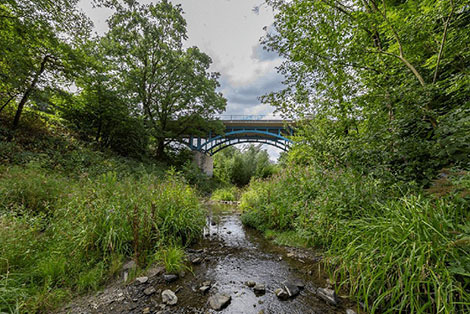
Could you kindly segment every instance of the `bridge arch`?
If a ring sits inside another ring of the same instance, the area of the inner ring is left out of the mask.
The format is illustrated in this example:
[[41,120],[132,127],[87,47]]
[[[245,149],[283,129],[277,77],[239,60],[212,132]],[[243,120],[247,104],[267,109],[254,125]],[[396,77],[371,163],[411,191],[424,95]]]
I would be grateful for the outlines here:
[[289,147],[290,147],[288,143],[283,143],[271,140],[253,139],[240,139],[236,138],[238,139],[228,139],[213,146],[207,152],[208,155],[212,156],[218,152],[228,147],[233,146],[238,144],[253,143],[263,144],[272,146],[280,149],[283,151],[288,151]]
[[264,130],[248,129],[244,130],[232,130],[224,134],[209,139],[197,147],[197,150],[204,152],[212,156],[215,153],[229,146],[246,143],[258,143],[270,145],[278,148],[284,151],[288,150],[292,141],[279,133],[278,134]]

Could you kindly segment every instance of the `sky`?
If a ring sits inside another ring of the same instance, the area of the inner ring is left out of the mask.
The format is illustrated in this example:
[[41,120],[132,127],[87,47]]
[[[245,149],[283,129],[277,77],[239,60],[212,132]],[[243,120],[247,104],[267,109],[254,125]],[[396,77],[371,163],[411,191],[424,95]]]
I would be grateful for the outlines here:
[[[180,4],[184,12],[184,17],[187,22],[188,39],[185,47],[196,46],[211,57],[213,62],[210,70],[221,73],[219,90],[227,99],[226,115],[257,115],[272,114],[275,108],[259,102],[258,97],[272,91],[276,91],[282,88],[282,78],[276,71],[275,67],[281,63],[281,59],[274,53],[264,50],[258,41],[266,32],[263,28],[272,25],[274,17],[272,9],[263,4],[265,0],[170,0],[174,4]],[[112,14],[111,10],[104,8],[93,8],[90,0],[82,0],[80,6],[94,23],[96,32],[101,35],[107,31],[107,18]],[[272,158],[276,158],[279,152],[274,148],[269,148],[269,152]],[[150,0],[140,0],[139,3],[150,3]],[[259,6],[256,13],[253,8]]]

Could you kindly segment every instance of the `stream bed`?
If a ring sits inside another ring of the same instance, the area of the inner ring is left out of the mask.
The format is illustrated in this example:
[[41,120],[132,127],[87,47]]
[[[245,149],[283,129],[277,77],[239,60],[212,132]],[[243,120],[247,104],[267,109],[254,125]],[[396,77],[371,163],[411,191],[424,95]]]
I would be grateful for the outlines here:
[[[189,313],[238,313],[243,314],[292,313],[353,313],[354,304],[346,299],[338,298],[338,304],[332,305],[317,296],[317,288],[327,286],[327,276],[320,270],[318,262],[319,258],[313,251],[295,249],[274,245],[263,237],[259,232],[243,226],[236,208],[230,206],[214,205],[209,207],[208,221],[204,233],[204,239],[187,251],[189,260],[193,262],[192,270],[180,275],[179,278],[170,280],[160,272],[151,271],[144,283],[137,280],[127,285],[118,284],[108,288],[92,298],[70,305],[64,309],[63,313]],[[275,293],[276,289],[284,287],[285,282],[300,287],[298,295],[281,300]],[[217,294],[224,294],[230,297],[230,301],[217,312],[210,306],[209,298]],[[161,292],[168,289],[173,291],[178,299],[176,305],[163,304]],[[264,289],[257,291],[253,284]]]

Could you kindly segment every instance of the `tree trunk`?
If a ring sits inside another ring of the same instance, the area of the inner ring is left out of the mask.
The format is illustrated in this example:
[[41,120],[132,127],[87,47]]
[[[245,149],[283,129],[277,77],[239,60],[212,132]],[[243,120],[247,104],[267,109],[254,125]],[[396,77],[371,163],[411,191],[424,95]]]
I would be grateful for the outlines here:
[[12,127],[13,131],[14,130],[18,127],[20,118],[23,110],[24,106],[28,100],[29,97],[32,92],[37,84],[41,75],[44,71],[47,63],[50,57],[49,55],[46,55],[43,59],[41,63],[40,68],[33,78],[33,80],[28,88],[23,95],[19,104],[15,115]]
[[164,149],[165,148],[164,139],[157,139],[158,143],[157,144],[156,158],[159,160],[163,160],[165,156]]

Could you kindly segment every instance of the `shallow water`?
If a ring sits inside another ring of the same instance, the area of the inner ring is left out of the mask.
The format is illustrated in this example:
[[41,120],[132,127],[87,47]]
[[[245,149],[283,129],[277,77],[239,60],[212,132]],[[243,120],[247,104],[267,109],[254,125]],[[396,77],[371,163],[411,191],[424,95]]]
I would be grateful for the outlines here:
[[[163,275],[149,275],[148,281],[140,283],[136,280],[128,284],[122,284],[122,278],[95,295],[81,297],[59,311],[59,313],[83,313],[89,314],[108,313],[125,314],[162,313],[166,314],[239,313],[247,314],[274,313],[346,313],[346,308],[355,308],[353,304],[345,299],[341,299],[339,306],[330,306],[315,296],[316,288],[326,286],[326,275],[319,267],[319,258],[314,251],[300,250],[277,246],[264,239],[260,233],[243,226],[236,208],[228,206],[213,206],[208,208],[207,224],[204,239],[187,251],[190,261],[199,258],[202,262],[198,265],[192,265],[192,269],[172,283],[166,283]],[[302,282],[305,286],[297,297],[284,301],[279,300],[273,292],[286,281],[292,283]],[[226,308],[219,312],[210,309],[208,302],[209,297],[217,293],[225,293],[231,295],[231,302]],[[162,305],[162,293],[167,288],[175,292],[178,299],[176,306]],[[247,280],[266,285],[266,292],[260,295],[255,294],[252,288],[245,285]],[[210,290],[205,293],[199,290],[205,280],[213,282]],[[152,293],[147,293],[148,289],[153,289]]]
[[[343,300],[338,307],[328,305],[323,301],[316,298],[315,291],[316,287],[324,286],[326,277],[319,272],[317,263],[312,258],[301,261],[294,257],[287,257],[287,249],[274,245],[266,240],[256,231],[246,228],[242,224],[239,216],[234,209],[229,207],[224,209],[218,208],[212,208],[205,232],[206,238],[195,248],[204,250],[205,263],[194,268],[195,279],[191,287],[191,291],[182,288],[177,297],[183,301],[181,305],[196,309],[207,308],[207,297],[218,292],[229,294],[232,298],[231,303],[219,313],[258,313],[262,310],[266,313],[345,313],[346,305],[352,305]],[[273,292],[284,282],[301,282],[306,286],[297,297],[286,301],[280,301]],[[266,285],[266,293],[257,296],[252,289],[245,285],[245,281],[252,281]],[[200,284],[208,279],[215,283],[207,295],[195,294]]]

